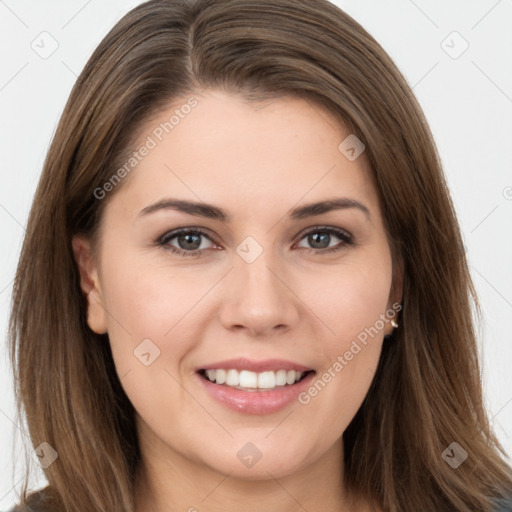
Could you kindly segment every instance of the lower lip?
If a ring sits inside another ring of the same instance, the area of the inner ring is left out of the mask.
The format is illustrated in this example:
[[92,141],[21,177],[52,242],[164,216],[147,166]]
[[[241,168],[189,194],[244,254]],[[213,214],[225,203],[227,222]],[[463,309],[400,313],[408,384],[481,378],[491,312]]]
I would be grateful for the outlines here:
[[306,390],[314,377],[315,373],[311,372],[307,376],[297,383],[266,391],[245,391],[228,386],[214,383],[197,373],[197,375],[203,385],[212,398],[231,409],[245,414],[260,415],[273,413],[283,409],[296,400],[298,395]]

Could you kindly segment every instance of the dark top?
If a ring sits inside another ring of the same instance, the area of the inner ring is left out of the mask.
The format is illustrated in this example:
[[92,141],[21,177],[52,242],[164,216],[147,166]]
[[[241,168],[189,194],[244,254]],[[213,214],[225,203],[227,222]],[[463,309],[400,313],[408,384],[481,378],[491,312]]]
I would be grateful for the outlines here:
[[[496,507],[493,512],[512,512],[512,498],[506,500],[496,500]],[[46,512],[48,509],[43,506],[41,506],[36,502],[30,506],[26,506],[28,507],[23,511],[15,506],[7,512]]]
[[504,500],[496,501],[496,505],[495,512],[512,512],[512,499],[508,500]]

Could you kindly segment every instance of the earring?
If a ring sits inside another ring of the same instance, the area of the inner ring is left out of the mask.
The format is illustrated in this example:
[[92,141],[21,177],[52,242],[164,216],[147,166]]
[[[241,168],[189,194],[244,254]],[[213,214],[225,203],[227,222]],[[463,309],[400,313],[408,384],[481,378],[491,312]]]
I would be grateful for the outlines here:
[[391,321],[391,325],[395,328],[397,328],[398,327],[398,323],[393,319]]

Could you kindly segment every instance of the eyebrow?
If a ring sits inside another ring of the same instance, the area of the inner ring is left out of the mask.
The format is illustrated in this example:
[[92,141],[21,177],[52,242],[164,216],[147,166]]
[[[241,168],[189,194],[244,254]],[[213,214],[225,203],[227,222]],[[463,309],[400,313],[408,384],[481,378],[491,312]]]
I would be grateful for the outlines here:
[[[158,211],[171,209],[183,212],[188,214],[226,222],[230,222],[230,215],[223,209],[217,206],[203,202],[199,202],[177,199],[166,198],[146,207],[139,213],[138,217],[145,216]],[[368,207],[362,203],[354,199],[348,198],[334,198],[312,203],[311,203],[292,209],[289,213],[289,217],[293,220],[297,220],[320,215],[334,210],[357,209],[364,213],[369,220],[371,220],[371,215]]]

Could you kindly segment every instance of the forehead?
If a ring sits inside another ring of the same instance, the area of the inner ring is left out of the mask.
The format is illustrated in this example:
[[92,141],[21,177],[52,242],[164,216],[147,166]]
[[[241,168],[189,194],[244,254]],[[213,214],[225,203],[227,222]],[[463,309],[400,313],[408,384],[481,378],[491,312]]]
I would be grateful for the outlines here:
[[139,153],[136,164],[115,199],[140,209],[167,196],[239,207],[240,216],[263,213],[262,209],[272,205],[282,209],[301,202],[309,203],[319,199],[336,196],[346,196],[372,203],[376,202],[376,194],[372,184],[370,169],[363,154],[352,162],[340,148],[348,137],[354,137],[341,122],[315,103],[294,97],[284,97],[256,103],[249,102],[240,96],[218,91],[206,91],[176,100],[141,127],[135,149]]

